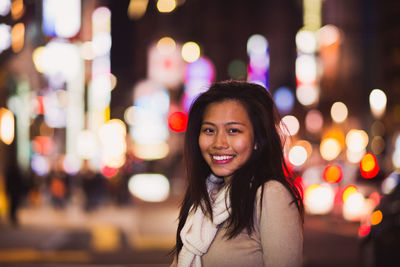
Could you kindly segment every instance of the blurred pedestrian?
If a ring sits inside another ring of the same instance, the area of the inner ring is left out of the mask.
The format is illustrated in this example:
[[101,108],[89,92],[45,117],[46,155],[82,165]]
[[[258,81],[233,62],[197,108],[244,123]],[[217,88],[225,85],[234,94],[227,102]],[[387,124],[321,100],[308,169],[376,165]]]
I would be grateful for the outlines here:
[[19,224],[17,213],[22,200],[22,198],[26,190],[23,180],[23,175],[21,170],[18,164],[16,156],[16,146],[14,141],[10,148],[10,155],[6,158],[7,165],[6,165],[5,178],[6,191],[9,203],[8,212],[9,219],[13,226],[18,226]]
[[285,164],[279,124],[279,117],[271,96],[265,88],[256,84],[239,81],[226,81],[213,84],[208,91],[200,95],[191,107],[185,138],[184,155],[188,186],[180,212],[173,266],[302,266],[303,233],[303,206],[300,192]]

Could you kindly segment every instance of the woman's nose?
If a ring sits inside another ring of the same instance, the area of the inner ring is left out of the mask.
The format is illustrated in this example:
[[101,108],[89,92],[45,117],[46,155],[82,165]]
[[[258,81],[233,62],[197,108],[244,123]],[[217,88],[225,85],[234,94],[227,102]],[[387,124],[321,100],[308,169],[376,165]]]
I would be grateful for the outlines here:
[[214,147],[218,149],[224,148],[228,147],[228,142],[226,134],[219,132],[215,137],[214,143]]

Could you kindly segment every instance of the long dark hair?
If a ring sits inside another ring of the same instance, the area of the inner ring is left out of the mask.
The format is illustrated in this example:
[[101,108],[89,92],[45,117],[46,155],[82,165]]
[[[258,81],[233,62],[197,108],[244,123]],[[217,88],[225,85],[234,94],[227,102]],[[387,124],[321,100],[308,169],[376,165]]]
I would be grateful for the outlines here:
[[257,147],[252,153],[248,161],[235,172],[230,182],[230,191],[231,213],[228,222],[227,238],[232,238],[239,234],[245,228],[250,234],[254,229],[253,221],[254,203],[258,187],[262,187],[262,194],[264,182],[271,180],[276,180],[282,183],[292,195],[302,218],[303,214],[302,192],[298,188],[285,163],[279,125],[280,121],[279,115],[274,104],[271,96],[265,88],[259,85],[242,81],[224,81],[212,84],[209,90],[200,95],[192,105],[189,114],[189,118],[185,136],[184,159],[188,184],[179,215],[179,221],[176,239],[176,252],[179,253],[183,245],[180,235],[181,230],[185,223],[191,207],[202,209],[204,213],[212,218],[212,208],[206,186],[206,179],[212,173],[201,153],[198,141],[204,113],[209,104],[226,100],[237,100],[245,107],[252,124],[254,132],[254,142]]

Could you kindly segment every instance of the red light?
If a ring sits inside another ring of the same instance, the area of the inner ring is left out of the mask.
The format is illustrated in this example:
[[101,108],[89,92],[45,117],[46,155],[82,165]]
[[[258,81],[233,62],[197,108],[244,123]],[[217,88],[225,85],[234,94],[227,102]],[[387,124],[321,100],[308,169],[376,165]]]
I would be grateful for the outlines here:
[[106,177],[109,178],[111,178],[117,174],[119,170],[118,168],[114,168],[107,166],[103,166],[101,169],[102,174]]
[[188,116],[186,113],[180,111],[176,111],[176,112],[171,113],[168,118],[168,124],[170,129],[176,132],[181,132],[185,131],[187,126]]
[[36,136],[32,141],[31,145],[34,152],[40,154],[45,155],[49,155],[53,153],[55,148],[55,144],[51,137],[45,136]]
[[329,165],[324,169],[323,176],[324,180],[329,183],[337,183],[341,180],[343,176],[343,172],[341,167],[337,165]]
[[360,162],[360,169],[362,177],[368,179],[374,178],[378,173],[379,171],[379,166],[376,159],[375,155],[371,154],[372,153],[368,153],[364,155]]
[[41,114],[41,115],[45,114],[44,101],[44,97],[42,96],[37,96],[37,102],[35,107],[35,111],[37,114]]
[[360,237],[367,236],[369,233],[371,229],[371,226],[369,225],[360,225],[358,232],[358,234]]

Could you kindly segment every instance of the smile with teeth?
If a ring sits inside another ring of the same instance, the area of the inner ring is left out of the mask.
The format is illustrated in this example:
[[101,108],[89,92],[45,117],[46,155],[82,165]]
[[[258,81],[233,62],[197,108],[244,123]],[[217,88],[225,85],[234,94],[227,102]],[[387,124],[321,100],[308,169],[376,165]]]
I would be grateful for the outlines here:
[[226,163],[232,160],[235,157],[232,155],[212,155],[212,160],[215,162],[222,163]]

